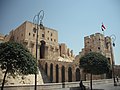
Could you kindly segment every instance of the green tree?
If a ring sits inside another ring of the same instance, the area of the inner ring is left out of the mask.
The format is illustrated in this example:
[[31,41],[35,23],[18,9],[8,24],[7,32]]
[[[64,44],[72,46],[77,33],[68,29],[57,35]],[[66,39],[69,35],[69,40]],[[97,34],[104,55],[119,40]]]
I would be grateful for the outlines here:
[[80,58],[80,68],[83,68],[84,72],[89,73],[91,74],[91,78],[90,82],[91,90],[92,90],[92,74],[96,75],[101,74],[108,73],[110,69],[110,64],[108,63],[108,59],[106,57],[99,53],[93,52],[91,52],[86,54]]
[[35,61],[36,61],[34,57],[32,55],[28,50],[29,49],[27,49],[21,44],[14,42],[4,42],[6,43],[1,43],[0,46],[0,65],[1,69],[5,71],[4,77],[3,80],[1,90],[3,90],[4,85],[5,81],[5,80],[7,73],[12,75],[13,76],[16,74],[25,74],[23,75],[31,74],[35,74],[37,70],[37,66]]

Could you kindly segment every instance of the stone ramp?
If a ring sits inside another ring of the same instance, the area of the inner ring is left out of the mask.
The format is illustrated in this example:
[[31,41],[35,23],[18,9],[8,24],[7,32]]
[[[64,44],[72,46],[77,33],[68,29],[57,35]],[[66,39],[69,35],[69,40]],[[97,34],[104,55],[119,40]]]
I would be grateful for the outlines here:
[[[28,84],[29,85],[30,84],[31,85],[35,83],[35,75],[34,74],[26,75],[18,75],[14,77],[16,78],[14,78],[10,75],[7,74],[6,78],[6,82],[5,85],[22,85],[26,84],[24,85]],[[37,80],[37,84],[40,85],[45,83],[49,83],[50,81],[42,68],[38,68]],[[0,85],[1,85],[4,74],[0,68]]]
[[40,72],[44,83],[50,83],[50,81],[48,77],[44,71],[40,66],[39,69]]

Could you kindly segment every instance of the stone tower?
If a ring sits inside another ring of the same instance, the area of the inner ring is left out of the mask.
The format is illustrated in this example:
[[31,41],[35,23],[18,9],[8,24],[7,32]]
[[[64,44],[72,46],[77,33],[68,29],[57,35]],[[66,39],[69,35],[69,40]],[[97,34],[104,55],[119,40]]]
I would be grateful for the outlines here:
[[[50,28],[44,27],[44,29],[41,29],[39,26],[38,33],[38,54],[37,52],[38,56],[38,59],[56,59],[57,56],[59,56],[59,52],[58,37],[58,32],[55,30]],[[14,30],[13,30],[8,34],[10,35],[6,35],[5,40],[6,41],[14,41],[22,44],[29,49],[29,50],[35,57],[36,53],[36,33],[35,28],[36,26],[32,23],[28,21],[26,21],[23,23],[18,27]]]
[[99,52],[104,55],[108,58],[110,64],[114,63],[114,57],[112,48],[111,39],[109,36],[104,37],[104,35],[99,33],[94,33],[96,34],[93,34],[89,36],[84,37],[84,54],[85,54],[91,51],[94,52]]

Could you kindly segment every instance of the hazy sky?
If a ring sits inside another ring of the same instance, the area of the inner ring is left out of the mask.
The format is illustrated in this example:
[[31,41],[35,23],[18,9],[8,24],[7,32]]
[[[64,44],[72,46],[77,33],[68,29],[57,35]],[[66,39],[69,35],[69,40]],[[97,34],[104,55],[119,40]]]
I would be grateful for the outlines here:
[[120,64],[120,40],[119,42],[120,36],[120,0],[0,0],[0,33],[4,34],[8,34],[12,29],[14,29],[20,25],[25,21],[27,20],[33,22],[33,18],[40,10],[44,10],[45,15],[43,20],[43,24],[47,27],[55,29],[58,31],[59,39],[59,43],[66,43],[69,48],[73,50],[74,54],[79,54],[79,53],[84,46],[84,37],[95,33],[102,33],[101,28],[101,23],[103,22],[106,27],[105,36],[109,36],[113,34],[117,35],[116,36],[116,42],[115,40],[116,46],[114,47],[115,59],[116,64]]

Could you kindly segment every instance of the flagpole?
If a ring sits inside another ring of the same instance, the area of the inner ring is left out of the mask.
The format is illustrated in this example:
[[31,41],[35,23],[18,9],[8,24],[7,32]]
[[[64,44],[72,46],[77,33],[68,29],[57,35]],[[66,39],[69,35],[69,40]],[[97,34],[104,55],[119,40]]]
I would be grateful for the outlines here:
[[105,31],[103,29],[103,36],[105,36]]

